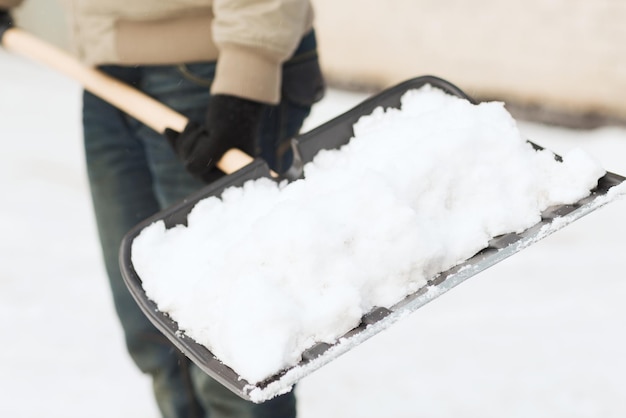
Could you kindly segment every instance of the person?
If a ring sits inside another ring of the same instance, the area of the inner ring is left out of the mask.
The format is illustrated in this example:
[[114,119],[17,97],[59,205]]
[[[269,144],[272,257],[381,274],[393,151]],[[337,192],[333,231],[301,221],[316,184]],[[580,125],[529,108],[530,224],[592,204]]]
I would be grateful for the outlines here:
[[[214,165],[223,152],[233,146],[265,159],[274,171],[283,172],[289,165],[289,153],[283,153],[284,144],[299,131],[312,106],[324,93],[324,82],[318,60],[312,8],[308,0],[190,0],[183,2],[104,0],[66,1],[69,25],[76,54],[83,62],[133,86],[186,116],[191,122],[183,133],[159,134],[88,92],[83,93],[82,118],[87,172],[103,255],[116,311],[123,329],[128,352],[139,369],[151,376],[157,405],[164,418],[291,417],[296,416],[296,400],[293,391],[260,404],[245,401],[209,377],[179,352],[144,316],[123,283],[118,263],[118,249],[123,236],[139,222],[196,191],[223,175]],[[0,35],[14,24],[10,12],[23,0],[0,0]]]

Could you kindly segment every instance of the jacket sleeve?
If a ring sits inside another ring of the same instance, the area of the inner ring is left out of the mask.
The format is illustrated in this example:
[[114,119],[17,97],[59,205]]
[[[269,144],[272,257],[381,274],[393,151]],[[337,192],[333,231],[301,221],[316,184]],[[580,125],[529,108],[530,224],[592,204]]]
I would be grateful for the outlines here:
[[216,73],[212,88],[212,94],[228,94],[266,103],[275,104],[280,101],[281,73],[282,64],[294,53],[301,38],[312,26],[312,10],[308,0],[214,0],[214,20],[212,29],[214,41],[219,51]]

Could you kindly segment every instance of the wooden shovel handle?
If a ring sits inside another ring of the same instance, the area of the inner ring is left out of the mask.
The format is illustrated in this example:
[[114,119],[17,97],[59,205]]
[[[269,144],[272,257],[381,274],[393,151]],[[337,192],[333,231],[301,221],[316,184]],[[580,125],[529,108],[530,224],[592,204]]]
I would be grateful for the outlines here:
[[[75,80],[87,90],[124,112],[140,121],[157,132],[163,134],[167,127],[181,133],[189,121],[186,117],[136,89],[94,68],[88,67],[63,50],[41,40],[29,33],[19,28],[11,28],[6,31],[2,38],[2,44],[6,49],[45,65]],[[217,164],[218,168],[228,174],[238,170],[252,161],[252,157],[237,149],[233,148],[227,152]]]

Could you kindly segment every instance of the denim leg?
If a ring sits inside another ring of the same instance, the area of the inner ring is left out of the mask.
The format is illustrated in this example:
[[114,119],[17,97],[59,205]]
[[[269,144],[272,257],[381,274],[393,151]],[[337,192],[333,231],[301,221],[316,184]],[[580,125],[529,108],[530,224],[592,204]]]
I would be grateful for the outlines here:
[[[89,93],[85,93],[83,107],[85,150],[91,191],[105,263],[111,286],[115,307],[124,331],[128,351],[140,370],[151,375],[158,405],[164,418],[246,418],[294,418],[296,413],[296,402],[293,392],[281,396],[259,405],[244,401],[203,373],[176,349],[145,317],[124,285],[118,265],[118,251],[120,242],[127,231],[144,219],[200,189],[204,185],[187,173],[163,137]],[[181,66],[103,67],[104,72],[133,85],[196,122],[203,122],[210,96],[209,89],[215,70],[214,62]],[[314,101],[308,91],[314,92],[320,80],[307,84],[308,76],[317,64],[316,56],[305,54],[306,60],[296,60],[283,74],[290,74],[291,85],[305,88],[284,89],[282,102],[278,106],[267,107],[259,138],[259,148],[273,167],[281,167],[276,152],[290,138],[298,132]],[[301,83],[292,81],[303,75],[307,75]],[[315,38],[309,36],[306,50]]]
[[[89,180],[104,259],[116,311],[123,328],[128,352],[140,370],[151,375],[156,399],[163,416],[167,418],[190,417],[204,417],[204,411],[195,398],[188,370],[189,362],[147,319],[133,299],[123,282],[118,263],[118,247],[126,232],[135,225],[161,208],[153,191],[153,179],[143,144],[137,137],[133,129],[137,123],[114,108],[89,93],[84,93],[83,114],[85,150]],[[131,82],[138,75],[133,69],[109,69],[118,77]]]

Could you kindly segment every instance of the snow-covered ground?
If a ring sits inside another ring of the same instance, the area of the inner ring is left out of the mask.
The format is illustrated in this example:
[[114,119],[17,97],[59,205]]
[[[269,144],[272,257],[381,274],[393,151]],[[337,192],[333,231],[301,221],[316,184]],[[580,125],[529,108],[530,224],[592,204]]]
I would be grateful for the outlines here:
[[[617,418],[626,415],[626,335],[626,279],[623,275],[626,265],[626,201],[620,200],[586,217],[477,276],[301,381],[298,387],[300,417],[483,417]],[[136,371],[127,357],[112,306],[100,256],[85,177],[80,134],[80,88],[74,82],[24,60],[0,51],[0,218],[0,416],[68,418],[79,417],[157,418],[149,381]],[[579,146],[595,156],[609,170],[626,175],[626,128],[606,128],[593,131],[572,131],[521,122],[521,130],[534,141],[560,153]],[[332,90],[315,109],[306,126],[311,128],[343,112],[365,98],[361,95]]]

